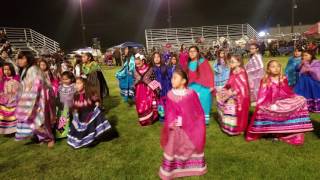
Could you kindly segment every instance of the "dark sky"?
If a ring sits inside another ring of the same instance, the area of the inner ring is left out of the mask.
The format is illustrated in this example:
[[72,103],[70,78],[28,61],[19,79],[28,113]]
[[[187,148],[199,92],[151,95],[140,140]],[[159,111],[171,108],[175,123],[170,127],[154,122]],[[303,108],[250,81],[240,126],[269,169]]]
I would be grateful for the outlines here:
[[[101,41],[103,47],[108,47],[126,41],[136,41],[144,43],[144,28],[163,28],[167,27],[167,0],[83,0],[85,22],[87,25],[87,39],[91,41],[91,38],[98,37]],[[252,25],[257,29],[262,29],[267,26],[273,26],[277,24],[288,25],[291,23],[291,0],[171,0],[172,8],[172,27],[184,27],[210,25],[241,23],[248,23]],[[79,0],[8,0],[1,3],[0,20],[0,26],[19,27],[29,27],[54,39],[61,43],[63,47],[70,49],[81,47],[81,36]],[[320,0],[297,0],[298,8],[295,15],[296,23],[310,24],[320,20]]]

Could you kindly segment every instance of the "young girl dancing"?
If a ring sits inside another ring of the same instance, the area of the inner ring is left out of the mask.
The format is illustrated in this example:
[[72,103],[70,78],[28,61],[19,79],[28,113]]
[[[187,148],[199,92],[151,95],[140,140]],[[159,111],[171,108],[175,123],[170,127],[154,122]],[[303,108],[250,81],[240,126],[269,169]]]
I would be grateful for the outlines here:
[[118,79],[119,83],[120,90],[120,94],[125,102],[134,98],[134,72],[135,68],[134,55],[134,50],[132,47],[128,47],[126,48],[125,49],[125,59],[124,57],[125,62],[122,68],[116,73],[116,78]]
[[301,50],[298,48],[297,47],[294,51],[294,56],[290,57],[286,67],[285,70],[286,78],[287,76],[289,86],[294,87],[297,82],[299,78],[299,68],[301,64]]
[[2,93],[0,93],[0,134],[11,134],[16,132],[16,124],[17,124],[16,120],[15,111],[17,103],[17,97],[19,86],[19,76],[16,74],[15,69],[12,63],[4,63],[3,68],[4,77],[3,78],[4,88]]
[[223,88],[227,81],[228,81],[230,73],[230,70],[227,64],[226,59],[226,54],[223,50],[219,50],[217,53],[218,58],[217,59],[215,63],[213,64],[214,76],[215,86],[217,90],[218,92],[219,90],[219,89]]
[[67,133],[68,135],[70,121],[72,120],[72,114],[73,98],[76,91],[74,81],[75,83],[75,78],[72,72],[68,71],[66,71],[62,73],[61,78],[61,82],[58,91],[58,95],[56,104],[57,108],[57,115],[58,121],[56,126],[55,137],[58,138],[63,138],[67,137]]
[[171,69],[171,75],[175,70],[177,68],[181,68],[179,64],[179,62],[178,58],[176,54],[173,54],[170,59],[169,65],[170,71]]
[[231,69],[230,77],[228,81],[222,90],[217,92],[218,110],[220,118],[220,124],[223,131],[229,135],[239,135],[245,131],[248,123],[248,119],[250,104],[250,94],[247,74],[243,66],[243,62],[240,55],[232,55],[229,61],[229,65]]
[[245,66],[246,71],[248,75],[249,84],[250,90],[250,99],[253,103],[251,104],[256,105],[256,101],[260,83],[261,80],[264,75],[264,67],[263,63],[262,56],[259,52],[259,49],[257,44],[251,44],[250,47],[250,58],[248,62]]
[[156,81],[156,78],[152,68],[147,64],[146,63],[146,58],[142,55],[138,53],[135,56],[135,67],[136,65],[135,74],[135,87],[136,93],[135,91],[136,109],[138,114],[139,120],[139,122],[141,126],[145,126],[150,125],[156,121],[158,117],[158,112],[157,108],[158,108],[159,95],[161,87],[160,83]]
[[100,105],[100,97],[96,91],[96,89],[94,89],[90,86],[88,86],[86,78],[81,77],[77,77],[75,85],[76,91],[73,102],[73,119],[70,124],[70,128],[67,141],[69,145],[76,149],[79,148],[88,146],[92,144],[108,130],[112,127],[111,126],[104,116],[99,107]]
[[51,88],[52,88],[54,95],[55,96],[57,96],[58,91],[59,83],[58,79],[54,77],[54,76],[50,69],[49,63],[44,59],[41,59],[38,61],[40,70],[43,72],[46,79],[47,85]]
[[41,142],[47,142],[49,148],[54,147],[54,136],[52,132],[52,126],[56,123],[55,120],[56,120],[52,112],[50,114],[51,109],[48,94],[49,88],[47,84],[46,79],[40,69],[36,66],[36,61],[32,53],[28,51],[21,51],[18,55],[18,65],[20,69],[20,77],[21,83],[19,89],[18,101],[16,111],[17,125],[16,140],[21,140],[28,139],[34,136]]
[[85,76],[86,75],[88,82],[88,86],[90,86],[93,88],[97,89],[97,92],[102,102],[105,96],[109,95],[109,89],[106,81],[104,77],[100,66],[94,59],[93,55],[90,53],[84,53],[82,56],[82,72]]
[[199,176],[204,174],[207,172],[207,168],[204,156],[204,151],[206,136],[206,132],[204,112],[196,92],[190,89],[187,89],[188,80],[187,75],[184,71],[178,69],[173,73],[172,83],[173,89],[167,94],[166,114],[161,136],[161,145],[164,152],[162,164],[160,168],[159,175],[161,179],[172,179],[187,176]]
[[282,75],[281,64],[275,60],[271,60],[267,65],[267,69],[266,76],[262,79],[257,100],[257,105],[249,126],[246,138],[249,141],[255,140],[266,134],[275,135],[275,138],[292,145],[302,145],[304,142],[304,133],[313,130],[313,126],[310,120],[306,99],[304,97],[296,95],[288,85],[288,81],[286,77]]
[[214,74],[212,70],[208,61],[202,57],[201,57],[199,49],[197,46],[193,46],[189,48],[189,54],[188,71],[189,85],[188,83],[189,88],[195,90],[198,95],[203,109],[204,109],[206,121],[206,124],[209,124],[211,108],[212,104],[212,94],[214,90]]
[[166,99],[168,91],[170,91],[172,87],[171,84],[171,79],[172,73],[168,67],[162,59],[160,53],[156,52],[154,54],[153,52],[152,59],[153,70],[154,72],[156,77],[156,81],[158,81],[161,85],[160,98],[159,102],[158,107],[159,118],[161,122],[163,121],[165,114],[164,108],[165,108]]

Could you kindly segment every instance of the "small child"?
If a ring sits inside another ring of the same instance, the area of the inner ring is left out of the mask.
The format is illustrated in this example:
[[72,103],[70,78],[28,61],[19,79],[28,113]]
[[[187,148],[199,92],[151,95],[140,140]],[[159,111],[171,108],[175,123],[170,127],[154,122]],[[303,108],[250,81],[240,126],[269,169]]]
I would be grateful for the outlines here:
[[116,74],[116,78],[117,78],[119,82],[120,94],[125,102],[131,101],[132,100],[133,102],[134,98],[134,75],[135,67],[134,56],[133,51],[134,51],[132,47],[127,47],[124,52],[125,54],[124,61],[125,61],[123,66]]
[[250,47],[250,58],[248,62],[245,66],[246,71],[248,75],[249,84],[250,90],[250,99],[254,107],[256,104],[257,94],[258,94],[260,82],[264,75],[264,68],[262,56],[259,52],[259,48],[257,44],[251,44]]
[[176,68],[180,68],[179,62],[178,58],[176,54],[173,54],[171,57],[169,64],[169,68],[171,69],[171,75],[175,70]]
[[295,85],[298,80],[299,76],[299,68],[301,64],[301,58],[302,50],[301,50],[298,48],[297,47],[294,51],[294,56],[290,57],[286,67],[285,69],[285,73],[288,80],[289,86],[294,87]]
[[139,122],[141,126],[145,126],[153,124],[158,118],[158,106],[159,96],[161,85],[156,79],[153,69],[146,63],[146,58],[138,52],[135,56],[135,75],[134,73],[135,81],[135,87],[136,93],[135,91],[136,108],[139,118]]
[[111,125],[109,123],[105,118],[99,107],[100,105],[100,97],[95,91],[92,87],[87,86],[87,80],[82,77],[77,77],[75,87],[77,92],[75,93],[73,103],[73,119],[70,124],[70,128],[67,141],[69,145],[76,149],[83,147],[89,146],[90,145],[108,130],[111,129]]
[[304,133],[313,130],[313,126],[310,119],[306,100],[304,97],[296,95],[288,85],[288,81],[286,77],[282,75],[281,64],[276,60],[270,60],[267,65],[266,76],[262,79],[258,95],[257,104],[255,111],[250,123],[246,137],[247,141],[251,141],[256,140],[264,135],[275,135],[275,139],[293,145],[302,145],[304,142]]
[[245,131],[248,123],[248,119],[250,104],[250,95],[248,79],[247,74],[243,66],[243,62],[240,55],[232,55],[229,62],[229,65],[231,69],[230,77],[223,89],[217,93],[218,108],[218,112],[220,117],[220,124],[223,131],[229,135],[239,135]]
[[309,112],[320,113],[320,60],[316,60],[315,53],[312,51],[304,51],[302,57],[302,62],[299,68],[299,78],[294,88],[294,91],[298,94],[306,98],[307,100]]
[[159,171],[159,175],[161,179],[171,179],[188,176],[199,176],[204,174],[207,172],[207,168],[204,155],[204,151],[206,136],[206,129],[204,112],[201,105],[200,101],[196,92],[190,89],[187,89],[188,80],[187,75],[184,71],[177,69],[174,73],[172,79],[172,85],[173,89],[169,91],[167,96],[166,113],[164,124],[161,135],[161,146],[164,151],[162,164]]
[[72,115],[72,111],[71,109],[73,105],[73,98],[76,91],[75,88],[75,83],[74,85],[75,78],[73,74],[69,71],[66,71],[62,73],[61,78],[61,83],[58,90],[58,94],[56,106],[57,106],[57,115],[58,121],[56,126],[56,130],[55,134],[56,138],[66,138],[69,130],[69,126],[71,119]]
[[217,55],[218,57],[216,61],[213,65],[214,75],[215,86],[218,92],[221,88],[225,87],[224,86],[227,82],[229,78],[230,72],[230,70],[228,66],[227,67],[226,59],[226,55],[225,51],[221,50],[218,50]]
[[160,97],[160,98],[158,106],[159,119],[161,123],[162,122],[164,118],[165,114],[164,108],[165,110],[165,104],[168,91],[170,91],[172,87],[171,84],[171,79],[172,73],[169,68],[165,63],[163,59],[161,59],[161,57],[160,53],[157,52],[153,53],[152,58],[153,71],[154,71],[156,77],[156,81],[157,81],[161,84]]
[[4,63],[3,68],[4,76],[3,78],[4,88],[2,93],[0,93],[0,134],[11,134],[16,132],[16,124],[17,124],[16,120],[15,111],[17,103],[17,97],[19,86],[19,77],[20,76],[16,75],[15,69],[12,63]]
[[57,96],[59,84],[58,79],[54,77],[52,72],[51,72],[49,63],[45,60],[44,59],[40,59],[38,63],[39,63],[39,67],[42,72],[43,72],[46,79],[47,85],[50,87],[48,88],[52,88],[54,95]]

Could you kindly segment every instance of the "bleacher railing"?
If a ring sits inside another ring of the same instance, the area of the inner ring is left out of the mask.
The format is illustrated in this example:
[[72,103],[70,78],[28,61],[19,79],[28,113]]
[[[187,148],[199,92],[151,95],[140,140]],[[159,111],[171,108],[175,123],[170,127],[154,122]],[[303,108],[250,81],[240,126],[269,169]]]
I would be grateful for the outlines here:
[[41,49],[45,48],[51,52],[49,53],[54,53],[58,51],[60,47],[58,42],[55,41],[33,30],[29,28],[18,28],[4,27],[0,27],[0,30],[3,30],[6,34],[12,46],[17,49],[24,50],[29,50],[36,51],[37,54]]
[[173,49],[178,49],[183,43],[187,46],[194,45],[199,38],[204,38],[205,42],[202,46],[212,46],[221,36],[229,40],[238,40],[246,35],[249,39],[257,37],[257,32],[248,24],[232,24],[230,25],[226,25],[206,26],[198,27],[178,28],[156,29],[146,29],[145,32],[146,46],[149,53],[153,47],[161,47],[166,44],[170,43]]

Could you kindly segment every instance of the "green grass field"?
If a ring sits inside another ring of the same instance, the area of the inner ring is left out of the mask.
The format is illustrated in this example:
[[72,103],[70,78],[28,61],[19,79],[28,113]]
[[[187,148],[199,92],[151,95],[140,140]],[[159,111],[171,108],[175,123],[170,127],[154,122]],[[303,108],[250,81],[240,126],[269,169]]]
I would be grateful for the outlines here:
[[[112,179],[132,179],[136,180],[151,179],[158,179],[158,170],[161,163],[162,153],[159,143],[161,124],[157,123],[149,127],[141,127],[138,123],[135,107],[122,102],[119,93],[118,84],[114,76],[117,69],[103,68],[111,91],[111,96],[105,100],[106,116],[116,129],[119,134],[118,138],[103,142],[93,147],[75,150],[67,145],[66,140],[58,141],[53,149],[48,149],[46,145],[33,144],[28,141],[22,142],[17,142],[12,138],[0,136],[0,180],[13,179],[101,179],[107,180]],[[188,178],[185,179],[302,179],[320,179],[320,138],[320,115],[312,115],[315,127],[315,131],[306,134],[304,147],[294,147],[281,142],[274,142],[264,139],[254,142],[246,142],[243,136],[229,137],[220,131],[218,124],[213,118],[211,124],[207,129],[207,138],[205,152],[208,168],[208,172],[205,176]],[[287,58],[276,58],[286,65]],[[216,111],[213,106],[213,116],[217,117]]]

